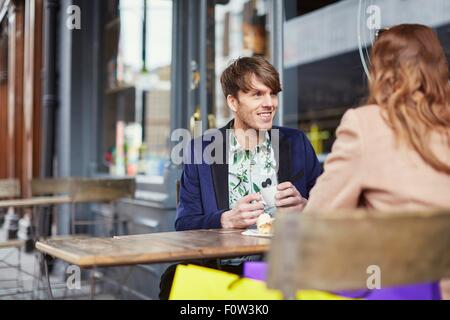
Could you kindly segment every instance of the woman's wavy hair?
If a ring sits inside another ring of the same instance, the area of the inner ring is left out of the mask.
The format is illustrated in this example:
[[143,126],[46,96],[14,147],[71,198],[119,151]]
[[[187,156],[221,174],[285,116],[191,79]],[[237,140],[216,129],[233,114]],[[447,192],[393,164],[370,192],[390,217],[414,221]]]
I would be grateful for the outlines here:
[[371,58],[371,81],[370,85],[368,103],[379,105],[383,110],[383,116],[394,132],[398,140],[407,142],[412,148],[418,152],[422,159],[438,171],[450,174],[450,165],[441,161],[432,150],[430,138],[432,132],[441,132],[445,138],[450,149],[450,91],[448,63],[443,49],[435,32],[430,28],[422,25],[412,24],[403,24],[391,28],[380,34],[372,49]]

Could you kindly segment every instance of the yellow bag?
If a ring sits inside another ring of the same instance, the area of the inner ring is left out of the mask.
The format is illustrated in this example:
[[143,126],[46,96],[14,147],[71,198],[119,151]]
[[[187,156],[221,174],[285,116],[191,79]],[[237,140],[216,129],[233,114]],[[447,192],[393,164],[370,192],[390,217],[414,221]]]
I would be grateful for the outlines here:
[[[194,265],[179,265],[176,270],[172,288],[169,299],[172,300],[281,300],[283,297],[281,291],[268,289],[265,282],[245,278],[241,278],[237,275],[217,270]],[[322,291],[308,290],[301,290],[297,292],[297,299],[302,300],[347,300],[347,298],[342,297]]]

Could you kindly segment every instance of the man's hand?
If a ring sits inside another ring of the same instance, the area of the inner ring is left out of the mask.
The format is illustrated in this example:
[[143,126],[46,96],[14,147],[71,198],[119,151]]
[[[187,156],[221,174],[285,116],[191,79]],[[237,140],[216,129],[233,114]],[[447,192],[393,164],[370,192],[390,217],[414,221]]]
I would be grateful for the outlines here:
[[301,196],[300,192],[296,188],[291,182],[284,182],[277,186],[278,191],[275,197],[276,201],[276,205],[277,207],[293,209],[297,209],[301,211],[306,206],[307,200]]
[[[256,223],[258,216],[264,212],[264,206],[262,202],[260,202],[261,198],[260,194],[256,193],[256,194],[247,195],[237,202],[235,208],[231,210],[224,212],[221,217],[221,222],[222,228],[227,229],[244,229]],[[257,201],[253,203],[253,201]]]

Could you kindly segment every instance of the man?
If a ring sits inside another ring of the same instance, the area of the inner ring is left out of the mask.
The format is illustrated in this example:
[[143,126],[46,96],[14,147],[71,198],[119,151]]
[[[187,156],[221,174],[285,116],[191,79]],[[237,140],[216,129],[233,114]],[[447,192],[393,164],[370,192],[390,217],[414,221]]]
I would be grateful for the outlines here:
[[[221,77],[222,88],[229,107],[234,112],[234,118],[226,127],[219,129],[223,137],[223,142],[230,145],[223,145],[224,163],[204,164],[185,164],[181,181],[179,205],[175,225],[177,231],[197,229],[232,228],[246,228],[255,224],[258,216],[263,212],[264,208],[259,191],[268,185],[278,185],[277,203],[277,207],[296,207],[300,210],[305,206],[309,193],[317,178],[322,172],[322,168],[311,145],[302,131],[280,127],[273,127],[272,123],[278,107],[278,94],[281,90],[279,75],[275,68],[262,57],[244,57],[236,60],[224,71]],[[271,128],[278,129],[278,141],[274,144],[271,140]],[[209,145],[208,139],[203,139],[202,151]]]
[[[210,136],[204,137],[192,142],[185,155],[184,171],[181,179],[179,203],[175,225],[176,231],[199,229],[245,229],[255,224],[259,215],[270,210],[263,202],[260,193],[262,189],[271,186],[277,186],[276,206],[280,208],[293,208],[301,211],[306,204],[309,193],[318,177],[322,172],[322,168],[311,145],[303,132],[293,129],[272,126],[278,106],[278,94],[281,90],[279,75],[275,68],[262,57],[245,57],[235,60],[221,75],[221,85],[229,107],[234,115],[234,119],[225,127],[216,132],[223,139],[215,139]],[[167,299],[169,293],[176,265],[169,267],[162,277],[160,298]],[[223,270],[236,273],[242,273],[242,263],[247,257],[227,260]],[[212,163],[203,157],[206,149],[212,145],[219,160]],[[209,267],[215,267],[214,263],[202,263]]]

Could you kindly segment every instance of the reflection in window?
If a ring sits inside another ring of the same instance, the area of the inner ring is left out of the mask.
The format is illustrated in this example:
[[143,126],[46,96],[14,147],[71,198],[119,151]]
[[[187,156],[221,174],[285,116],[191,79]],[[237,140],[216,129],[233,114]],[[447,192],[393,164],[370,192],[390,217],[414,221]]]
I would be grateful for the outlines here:
[[134,175],[138,174],[155,175],[162,175],[164,166],[169,154],[167,141],[170,131],[170,110],[172,30],[172,0],[122,0],[107,2],[108,11],[104,29],[104,49],[106,76],[105,82],[103,135],[104,163],[113,175]]
[[[360,106],[367,96],[368,79],[362,61],[370,65],[369,57],[374,34],[377,28],[390,26],[403,23],[419,23],[434,27],[448,53],[450,48],[450,2],[446,0],[431,0],[424,3],[419,0],[360,0],[341,1],[325,0],[321,1],[311,0],[285,0],[286,8],[286,20],[284,28],[284,125],[304,130],[308,135],[320,159],[324,160],[330,150],[335,137],[335,131],[343,114],[348,108]],[[379,18],[373,15],[379,13]]]
[[170,118],[171,102],[170,98],[171,92],[171,72],[172,50],[172,1],[164,0],[148,0],[147,21],[146,63],[147,75],[144,86],[146,90],[145,103],[145,148],[143,151],[143,165],[141,172],[148,175],[162,175],[164,166],[169,157]]
[[[213,112],[216,118],[216,123],[218,127],[224,126],[233,116],[227,105],[221,89],[220,80],[220,76],[223,71],[231,61],[241,56],[263,55],[270,60],[270,49],[268,22],[268,8],[269,1],[263,0],[231,0],[227,1],[217,1],[213,13],[216,17],[212,21],[215,27],[215,40],[213,43],[214,47],[209,50],[215,50],[215,98]],[[210,15],[209,19],[213,19]]]

